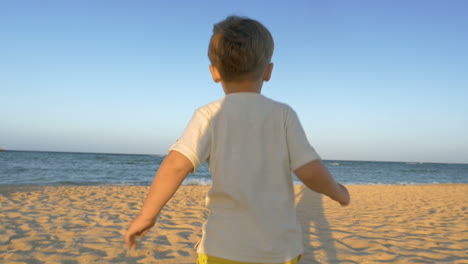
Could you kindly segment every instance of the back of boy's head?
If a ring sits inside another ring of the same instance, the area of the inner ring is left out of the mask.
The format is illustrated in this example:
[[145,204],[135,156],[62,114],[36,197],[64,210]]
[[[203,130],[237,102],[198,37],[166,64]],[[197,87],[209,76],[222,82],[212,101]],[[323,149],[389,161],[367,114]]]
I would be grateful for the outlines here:
[[272,36],[266,27],[257,21],[247,18],[235,16],[230,16],[213,26],[213,34],[210,41],[208,54],[211,64],[216,67],[220,74],[222,79],[227,82],[234,81],[256,80],[261,77],[265,68],[270,62],[273,53],[274,45]]

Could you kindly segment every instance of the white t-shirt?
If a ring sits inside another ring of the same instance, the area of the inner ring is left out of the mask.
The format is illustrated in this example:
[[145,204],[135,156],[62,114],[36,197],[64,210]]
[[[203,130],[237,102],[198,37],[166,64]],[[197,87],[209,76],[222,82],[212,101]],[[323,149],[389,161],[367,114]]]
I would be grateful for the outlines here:
[[296,114],[288,105],[276,102],[257,93],[233,93],[227,95],[222,99],[204,106],[196,110],[183,135],[171,149],[183,154],[193,163],[194,171],[207,160],[212,177],[213,184],[206,198],[206,206],[211,211],[203,228],[203,235],[196,252],[240,262],[277,263],[289,261],[302,253],[302,238],[301,229],[296,218],[293,184],[291,172],[305,164],[320,158],[308,141]]

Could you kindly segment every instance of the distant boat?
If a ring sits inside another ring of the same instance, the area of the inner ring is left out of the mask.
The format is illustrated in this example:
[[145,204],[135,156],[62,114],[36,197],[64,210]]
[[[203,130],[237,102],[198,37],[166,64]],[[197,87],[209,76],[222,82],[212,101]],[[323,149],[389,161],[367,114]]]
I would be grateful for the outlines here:
[[1,147],[0,148],[0,152],[2,152],[6,151],[6,149]]

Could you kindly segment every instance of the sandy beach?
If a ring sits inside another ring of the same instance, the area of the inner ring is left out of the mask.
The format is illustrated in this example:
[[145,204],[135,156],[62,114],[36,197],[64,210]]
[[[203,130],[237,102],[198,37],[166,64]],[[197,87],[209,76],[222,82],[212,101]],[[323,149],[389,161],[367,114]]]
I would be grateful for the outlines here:
[[[130,250],[124,245],[123,236],[128,224],[141,206],[148,188],[136,186],[22,187],[1,186],[0,191],[0,263],[194,263],[196,258],[194,246],[201,236],[201,227],[208,213],[204,206],[204,196],[208,190],[208,186],[183,186],[164,209],[155,227],[139,244],[138,250]],[[325,197],[296,186],[298,215],[303,228],[305,252],[302,263],[468,263],[468,184],[451,184],[445,185],[401,186],[349,186],[352,197],[352,205],[344,208]]]

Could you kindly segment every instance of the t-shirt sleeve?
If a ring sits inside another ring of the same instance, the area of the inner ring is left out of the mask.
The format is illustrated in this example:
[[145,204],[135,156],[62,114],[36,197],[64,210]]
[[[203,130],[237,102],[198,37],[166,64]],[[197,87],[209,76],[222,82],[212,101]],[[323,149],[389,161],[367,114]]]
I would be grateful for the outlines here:
[[292,172],[309,162],[316,160],[321,158],[316,152],[309,142],[302,126],[295,111],[289,108],[288,114],[286,120],[286,133],[288,149],[289,153],[290,165]]
[[188,124],[183,133],[182,137],[178,139],[176,143],[172,146],[171,146],[169,150],[173,150],[179,152],[185,156],[192,162],[193,166],[193,173],[197,170],[201,164],[207,160],[209,156],[210,144],[210,140],[209,121],[206,115],[199,110],[197,110]]

